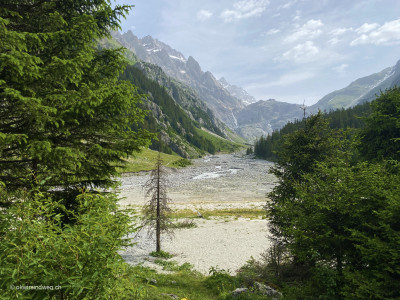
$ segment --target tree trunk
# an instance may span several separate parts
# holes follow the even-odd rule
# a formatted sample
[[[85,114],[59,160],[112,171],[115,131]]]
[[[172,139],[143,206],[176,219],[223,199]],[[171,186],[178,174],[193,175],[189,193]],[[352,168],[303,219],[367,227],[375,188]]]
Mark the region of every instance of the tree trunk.
[[[161,220],[160,211],[160,163],[158,163],[157,168],[157,206],[156,217],[157,215],[156,224],[156,252],[160,252],[161,250],[161,243],[160,239],[161,233],[161,229],[160,218]]]

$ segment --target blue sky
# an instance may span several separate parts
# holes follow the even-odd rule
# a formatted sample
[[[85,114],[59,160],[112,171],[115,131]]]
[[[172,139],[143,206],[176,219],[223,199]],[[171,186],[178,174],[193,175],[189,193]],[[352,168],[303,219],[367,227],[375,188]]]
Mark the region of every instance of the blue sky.
[[[130,30],[139,37],[150,35],[178,50],[186,57],[193,56],[200,64],[204,71],[211,71],[217,78],[224,77],[232,84],[238,85],[244,88],[257,99],[274,99],[287,102],[312,104],[328,93],[346,86],[353,80],[377,72],[394,65],[400,58],[400,0],[201,0],[143,0],[129,1],[118,0],[119,3],[136,5],[127,18],[122,23],[122,32]]]

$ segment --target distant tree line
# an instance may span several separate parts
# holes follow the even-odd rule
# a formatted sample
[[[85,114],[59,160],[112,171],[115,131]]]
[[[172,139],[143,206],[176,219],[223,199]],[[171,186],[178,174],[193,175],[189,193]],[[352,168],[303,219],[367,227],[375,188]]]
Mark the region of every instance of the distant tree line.
[[[277,159],[277,154],[283,142],[284,136],[305,127],[305,119],[287,123],[282,129],[274,131],[273,133],[262,137],[255,141],[253,151],[255,156],[261,158],[271,160],[273,161]],[[329,127],[333,129],[346,128],[362,128],[364,125],[363,116],[368,116],[371,112],[371,106],[369,102],[346,109],[342,109],[332,110],[323,114],[323,117],[329,121]]]

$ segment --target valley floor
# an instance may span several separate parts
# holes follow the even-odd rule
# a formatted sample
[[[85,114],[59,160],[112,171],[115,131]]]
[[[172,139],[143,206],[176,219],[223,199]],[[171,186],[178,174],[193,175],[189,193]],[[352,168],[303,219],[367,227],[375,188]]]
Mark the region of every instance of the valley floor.
[[[187,262],[193,265],[195,269],[207,275],[210,267],[216,267],[228,270],[233,273],[251,257],[258,258],[260,254],[268,248],[268,225],[266,220],[259,215],[255,218],[245,218],[241,215],[241,211],[260,211],[267,200],[265,194],[273,188],[275,177],[267,173],[272,163],[262,160],[251,159],[233,154],[226,154],[206,157],[194,160],[193,165],[183,169],[172,169],[168,177],[170,184],[168,194],[172,200],[171,206],[174,210],[188,213],[192,212],[193,220],[198,226],[194,228],[176,229],[174,238],[163,237],[162,244],[162,249],[175,255],[173,259],[180,264]],[[141,209],[146,200],[144,194],[143,185],[149,177],[148,172],[127,174],[122,178],[121,197],[120,205]],[[157,268],[153,259],[148,254],[155,249],[154,238],[149,238],[146,231],[142,230],[135,235],[136,245],[121,253],[128,262],[134,264],[142,262],[146,265]],[[222,217],[195,218],[198,212],[205,216],[208,214],[215,215],[225,211],[229,213]]]

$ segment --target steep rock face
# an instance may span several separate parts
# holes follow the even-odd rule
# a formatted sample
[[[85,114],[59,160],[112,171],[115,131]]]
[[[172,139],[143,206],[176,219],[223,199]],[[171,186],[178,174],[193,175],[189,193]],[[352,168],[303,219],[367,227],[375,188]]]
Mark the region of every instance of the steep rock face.
[[[400,80],[400,61],[398,61],[396,65],[392,67],[386,69],[390,69],[390,70],[383,80],[378,84],[375,86],[367,93],[358,99],[357,98],[356,104],[360,104],[362,103],[369,102],[375,99],[377,95],[379,95],[381,91],[385,91],[386,89],[396,87],[394,86],[399,86]],[[355,105],[353,102],[352,106]]]
[[[325,96],[315,104],[310,107],[310,111],[314,113],[319,109],[328,111],[332,109],[342,108],[348,108],[356,105],[374,100],[379,93],[400,83],[400,60],[395,66],[387,68],[377,73],[364,77],[358,79],[352,82],[351,84],[344,88],[333,92]]]
[[[270,99],[266,101],[261,100],[255,103],[250,104],[237,113],[237,118],[238,128],[237,132],[250,141],[254,140],[260,136],[265,135],[283,127],[287,122],[302,118],[303,112],[298,104],[292,104],[284,102],[280,102],[273,99]]]
[[[218,80],[221,85],[233,96],[241,100],[246,105],[257,102],[257,100],[241,87],[235,85],[231,85],[229,82],[228,84],[227,80],[223,77]]]
[[[162,69],[156,65],[143,62],[139,62],[134,65],[135,67],[141,70],[145,75],[167,89],[171,97],[181,106],[192,119],[200,123],[203,127],[216,134],[222,136],[226,136],[225,131],[225,126],[198,96],[195,91],[185,86],[180,82],[166,75]]]
[[[183,54],[173,49],[169,46],[149,36],[139,39],[130,31],[123,34],[117,33],[113,33],[113,37],[124,46],[135,53],[139,59],[160,66],[166,74],[188,85],[196,91],[201,99],[208,105],[219,119],[221,119],[226,125],[232,129],[236,129],[235,117],[232,116],[233,112],[242,109],[245,105],[241,100],[231,95],[230,92],[221,85],[210,72],[203,72],[198,62],[193,57],[185,58]]]

